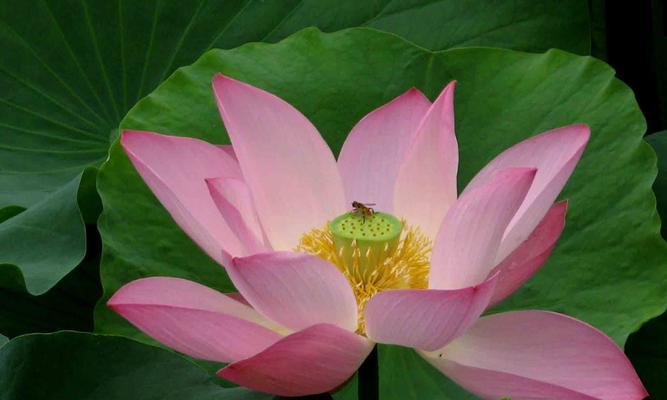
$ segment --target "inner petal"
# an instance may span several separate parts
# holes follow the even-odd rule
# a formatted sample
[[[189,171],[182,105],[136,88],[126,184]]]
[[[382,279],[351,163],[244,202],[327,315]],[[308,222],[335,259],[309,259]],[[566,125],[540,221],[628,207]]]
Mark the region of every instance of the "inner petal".
[[[364,308],[371,297],[384,290],[393,289],[426,289],[428,285],[428,276],[432,246],[431,240],[416,226],[412,226],[390,214],[379,212],[355,202],[354,211],[343,214],[328,222],[323,227],[314,229],[304,234],[295,250],[319,256],[337,266],[350,282],[357,300],[358,308],[358,333],[365,334]]]

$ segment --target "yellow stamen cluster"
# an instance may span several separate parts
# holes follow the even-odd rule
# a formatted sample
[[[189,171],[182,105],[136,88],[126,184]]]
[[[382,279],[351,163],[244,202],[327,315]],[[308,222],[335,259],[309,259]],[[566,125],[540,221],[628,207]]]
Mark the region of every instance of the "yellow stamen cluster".
[[[397,247],[392,251],[388,251],[386,245],[380,257],[370,254],[371,248],[361,252],[356,241],[352,241],[352,257],[343,257],[342,249],[337,249],[334,243],[334,238],[329,228],[329,224],[304,234],[295,250],[318,256],[336,265],[349,281],[352,287],[357,300],[359,317],[358,333],[365,334],[363,311],[368,300],[377,293],[389,289],[423,289],[427,288],[432,242],[416,227],[406,226],[402,220],[404,226]],[[370,266],[368,260],[373,260]]]

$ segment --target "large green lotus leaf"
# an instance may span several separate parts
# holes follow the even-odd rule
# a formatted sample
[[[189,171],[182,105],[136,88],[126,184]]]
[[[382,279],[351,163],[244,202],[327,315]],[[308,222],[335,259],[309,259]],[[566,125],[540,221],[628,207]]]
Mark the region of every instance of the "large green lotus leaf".
[[[96,168],[88,167],[65,185],[30,207],[8,206],[0,209],[0,333],[11,337],[30,332],[48,332],[65,329],[92,330],[92,310],[101,293],[98,268],[101,249],[97,228],[93,225],[102,209],[95,187]]]
[[[33,332],[50,332],[67,329],[71,330],[88,331],[93,331],[93,311],[96,302],[101,295],[101,288],[99,276],[99,263],[101,251],[101,245],[99,235],[94,225],[86,225],[86,237],[88,250],[85,257],[78,266],[67,274],[45,293],[38,295],[33,295],[26,290],[25,282],[16,268],[0,268],[0,333],[10,337]]]
[[[272,42],[285,37],[299,29],[307,27],[309,23],[320,27],[327,31],[333,31],[342,27],[341,21],[346,21],[345,26],[366,26],[394,33],[425,48],[436,50],[458,47],[483,46],[500,47],[528,51],[541,52],[551,48],[558,48],[581,54],[589,54],[591,49],[591,33],[587,1],[571,0],[557,2],[540,0],[534,1],[499,1],[493,0],[471,1],[449,0],[417,0],[379,1],[375,7],[364,1],[361,9],[358,2],[342,2],[335,0],[319,1],[304,1],[288,16],[281,21],[265,39]],[[312,24],[314,15],[318,17],[318,23]]]
[[[86,241],[84,212],[79,206],[80,202],[88,207],[95,203],[95,191],[91,188],[95,180],[96,169],[89,168],[58,190],[31,207],[5,220],[0,225],[0,271],[6,273],[13,267],[25,282],[25,287],[30,294],[39,295],[46,292],[71,271],[71,265],[77,266],[82,260],[86,252]],[[16,208],[6,207],[5,210],[9,211]]]
[[[667,248],[661,238],[651,187],[655,174],[655,157],[641,137],[646,125],[630,90],[614,77],[613,70],[600,61],[555,50],[539,55],[499,49],[454,49],[435,53],[415,46],[395,36],[368,29],[352,29],[328,35],[309,28],[277,44],[249,44],[233,50],[212,50],[194,64],[178,71],[128,113],[121,126],[202,138],[217,144],[229,142],[212,97],[209,80],[219,71],[269,90],[293,104],[314,122],[333,150],[337,153],[351,126],[366,113],[414,85],[433,98],[450,79],[458,79],[456,99],[457,132],[461,153],[459,187],[463,187],[473,174],[503,149],[540,131],[576,122],[589,123],[593,133],[589,146],[561,197],[570,199],[567,227],[550,261],[529,283],[501,305],[499,309],[541,308],[565,312],[599,327],[621,344],[643,322],[665,310],[667,279]],[[233,290],[222,268],[205,256],[178,228],[138,176],[117,142],[98,177],[98,187],[105,207],[99,224],[104,246],[101,272],[106,299],[123,284],[146,275],[170,275],[192,279],[223,291]],[[102,300],[96,313],[96,329],[147,339],[106,308]],[[405,388],[395,380],[385,380],[385,390],[399,398]],[[412,360],[402,357],[404,367],[393,366],[396,375],[413,373]],[[383,366],[392,364],[392,351],[383,358]]]
[[[204,370],[184,358],[165,350],[142,344],[125,338],[72,332],[60,332],[52,334],[30,334],[14,339],[0,348],[0,400],[24,400],[29,399],[52,400],[125,400],[135,399],[148,400],[184,400],[267,400],[274,397],[242,389],[227,389],[222,387]]]
[[[205,51],[214,47],[231,48],[250,41],[276,41],[306,26],[314,25],[330,31],[358,25],[367,25],[398,33],[426,47],[439,49],[456,46],[493,45],[536,51],[557,47],[580,53],[588,53],[590,37],[586,0],[568,0],[563,2],[524,0],[505,2],[490,0],[462,3],[457,1],[295,0],[206,0],[190,1],[168,0],[48,0],[30,1],[0,0],[0,45],[8,56],[0,58],[0,210],[9,206],[34,207],[53,191],[73,197],[77,189],[68,183],[89,166],[97,166],[104,160],[121,118],[136,101],[151,91],[179,66],[191,63]],[[73,245],[61,247],[42,261],[50,266],[42,271],[43,279],[37,283],[28,275],[23,276],[30,291],[42,292],[75,267],[84,256],[84,247]],[[85,239],[83,225],[78,216],[58,213],[47,218],[52,239],[62,233],[80,243]],[[60,239],[42,245],[58,247]],[[23,270],[31,267],[17,264]]]
[[[85,226],[83,222],[94,222],[101,211],[101,204],[95,188],[96,168],[88,168],[58,190],[27,209],[10,205],[0,210],[0,292],[0,333],[10,337],[29,332],[46,332],[64,329],[92,330],[92,310],[101,293],[98,268],[101,250],[98,233],[94,225]]]

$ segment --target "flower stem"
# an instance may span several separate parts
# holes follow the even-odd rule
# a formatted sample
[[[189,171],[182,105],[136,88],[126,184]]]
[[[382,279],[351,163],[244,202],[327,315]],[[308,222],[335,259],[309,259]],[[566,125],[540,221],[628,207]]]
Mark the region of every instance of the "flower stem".
[[[378,356],[378,350],[376,345],[358,370],[358,400],[379,400],[379,379]]]

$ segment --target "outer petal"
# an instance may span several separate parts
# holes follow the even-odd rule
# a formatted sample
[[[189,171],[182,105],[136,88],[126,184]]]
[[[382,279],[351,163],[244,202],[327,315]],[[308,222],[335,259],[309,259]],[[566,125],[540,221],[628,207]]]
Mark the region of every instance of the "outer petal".
[[[413,141],[399,170],[394,193],[394,213],[406,219],[410,224],[419,226],[429,237],[434,238],[449,207],[456,201],[457,195],[456,181],[458,162],[458,148],[454,128],[454,114],[453,101],[455,81],[447,85],[428,111],[420,123]]]
[[[121,138],[121,144],[139,173],[179,226],[212,258],[222,263],[221,250],[237,255],[247,255],[247,250],[225,222],[210,196],[205,179],[220,176],[224,176],[240,178],[241,173],[237,163],[226,153],[216,146],[196,139],[163,135],[140,131],[124,131]]]
[[[434,244],[429,279],[429,288],[454,289],[476,285],[485,279],[495,264],[494,260],[504,231],[523,200],[530,187],[536,172],[533,168],[510,168],[497,171],[491,179],[482,186],[463,195],[450,210],[443,222]]]
[[[283,100],[263,90],[218,74],[212,82],[218,106],[238,158],[244,179],[250,188],[262,225],[274,249],[289,250],[294,248],[303,234],[313,228],[322,226],[326,221],[345,211],[345,202],[342,182],[332,153],[313,125],[297,110]]]
[[[466,330],[476,321],[487,306],[493,294],[496,281],[496,275],[478,286],[452,290],[393,290],[381,292],[370,299],[365,310],[366,330],[369,338],[377,342],[400,345],[429,351],[441,348]]]
[[[596,329],[585,323],[564,315],[543,311],[519,311],[493,315],[481,318],[467,333],[436,353],[427,354],[425,358],[444,373],[469,390],[487,399],[497,399],[507,395],[514,400],[533,399],[587,399],[610,400],[642,400],[647,394],[632,366],[622,351],[612,340]]]
[[[544,263],[550,255],[565,226],[565,217],[567,206],[567,201],[563,201],[554,205],[527,239],[504,260],[493,269],[491,274],[499,274],[498,281],[492,298],[490,302],[489,307],[499,303],[523,285]]]
[[[229,275],[237,289],[252,306],[266,317],[292,330],[299,330],[318,323],[334,324],[342,328],[354,331],[357,326],[357,303],[351,287],[343,274],[332,264],[318,257],[303,253],[283,252],[271,252],[240,258],[234,258],[233,267],[227,269]]]
[[[219,371],[218,375],[228,380],[251,389],[283,396],[302,396],[327,392],[339,386],[352,376],[372,349],[373,344],[361,336],[329,324],[318,324],[288,336],[254,357],[234,363]]]
[[[237,235],[244,245],[252,253],[262,252],[270,250],[270,246],[265,242],[264,233],[257,216],[253,203],[252,197],[246,184],[241,180],[233,178],[217,178],[206,180],[211,195],[215,203],[226,222]]]
[[[580,124],[563,127],[546,132],[523,141],[500,154],[478,173],[465,190],[470,190],[481,185],[489,179],[497,169],[511,167],[534,167],[538,169],[534,183],[519,210],[509,225],[495,261],[501,261],[522,243],[530,234],[549,209],[572,173],[583,152],[590,135],[590,128],[586,125]]]
[[[127,284],[117,291],[107,303],[111,308],[151,337],[176,350],[197,358],[223,362],[230,362],[249,357],[261,351],[279,340],[282,336],[269,328],[269,322],[264,319],[250,307],[210,288],[184,279],[164,277],[154,277],[136,280]]]
[[[357,123],[348,136],[341,150],[338,160],[338,164],[345,188],[348,203],[355,201],[375,204],[376,209],[391,213],[393,209],[394,188],[399,168],[411,143],[419,123],[430,107],[431,103],[418,89],[412,88],[405,93],[370,113]]]

